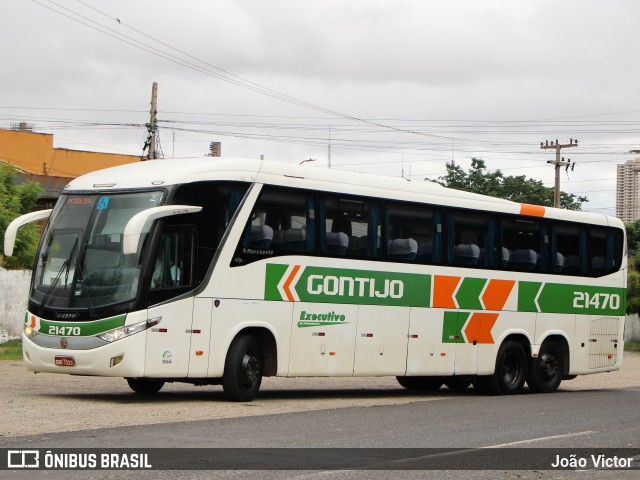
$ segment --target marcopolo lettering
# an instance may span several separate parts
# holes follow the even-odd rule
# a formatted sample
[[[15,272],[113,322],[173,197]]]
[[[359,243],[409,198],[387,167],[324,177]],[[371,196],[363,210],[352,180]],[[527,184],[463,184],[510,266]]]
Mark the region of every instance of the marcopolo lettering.
[[[404,281],[397,279],[392,280],[388,279],[378,280],[374,278],[356,277],[310,274],[307,280],[307,292],[312,295],[316,295],[339,296],[379,298],[390,298],[399,299],[403,297],[404,293]]]

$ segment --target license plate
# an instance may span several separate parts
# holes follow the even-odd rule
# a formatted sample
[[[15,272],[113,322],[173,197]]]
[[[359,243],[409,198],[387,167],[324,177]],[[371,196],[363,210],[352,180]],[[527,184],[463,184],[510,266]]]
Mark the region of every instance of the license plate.
[[[70,356],[56,356],[55,359],[55,365],[58,366],[75,366],[75,362],[74,357]]]

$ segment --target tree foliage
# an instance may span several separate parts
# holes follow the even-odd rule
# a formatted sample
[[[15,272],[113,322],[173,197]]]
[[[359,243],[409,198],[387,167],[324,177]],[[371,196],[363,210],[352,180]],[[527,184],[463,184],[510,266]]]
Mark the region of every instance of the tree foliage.
[[[15,185],[16,169],[11,165],[0,163],[0,237],[4,243],[4,234],[9,223],[20,215],[32,211],[43,189],[38,184],[31,182]],[[13,256],[9,257],[0,256],[0,264],[6,269],[28,269],[32,267],[39,236],[39,227],[33,223],[20,229],[17,236]]]
[[[524,175],[506,176],[499,170],[487,171],[484,160],[473,158],[470,169],[466,173],[461,166],[452,161],[446,164],[447,174],[439,178],[439,182],[447,187],[491,196],[519,202],[547,206],[552,206],[554,189],[546,186],[539,180],[528,178]],[[588,202],[587,197],[561,192],[560,197],[561,208],[573,210],[580,210],[583,203]]]
[[[628,262],[629,266],[627,280],[627,313],[632,314],[640,314],[640,248],[640,220],[625,225],[627,236],[627,250],[629,255]]]

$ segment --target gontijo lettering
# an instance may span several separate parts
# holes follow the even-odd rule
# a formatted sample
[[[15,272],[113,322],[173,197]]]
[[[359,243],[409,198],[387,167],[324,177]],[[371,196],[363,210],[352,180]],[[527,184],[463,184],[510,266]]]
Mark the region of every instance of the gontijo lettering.
[[[336,276],[332,275],[325,276],[319,275],[309,275],[307,282],[307,293],[314,295],[321,295],[323,294],[331,296],[338,295],[343,295],[363,297],[394,298],[402,298],[404,294],[404,283],[400,280],[396,280],[384,279],[382,287],[379,291],[374,278]]]
[[[272,264],[266,264],[265,300],[296,301],[322,303],[361,304],[395,306],[406,306],[429,307],[431,292],[431,276],[424,274],[334,268],[311,266]]]

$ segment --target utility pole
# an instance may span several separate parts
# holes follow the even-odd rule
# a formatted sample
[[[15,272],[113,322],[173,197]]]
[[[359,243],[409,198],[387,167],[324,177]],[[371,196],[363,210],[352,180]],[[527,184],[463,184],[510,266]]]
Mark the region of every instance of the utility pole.
[[[150,116],[150,122],[147,126],[149,134],[147,141],[144,146],[145,150],[148,146],[149,150],[148,157],[145,159],[152,160],[157,158],[156,148],[157,132],[157,92],[158,86],[157,82],[154,82],[152,88],[152,92]]]
[[[560,152],[562,148],[577,147],[578,143],[578,140],[570,139],[570,144],[560,144],[557,139],[555,143],[547,141],[545,143],[541,142],[541,149],[555,149],[556,153],[555,161],[547,161],[547,163],[555,165],[555,178],[554,199],[553,206],[556,208],[560,208],[560,169],[562,166],[566,167],[567,172],[570,166],[572,170],[575,166],[575,162],[572,164],[570,160],[566,161],[560,158]]]

